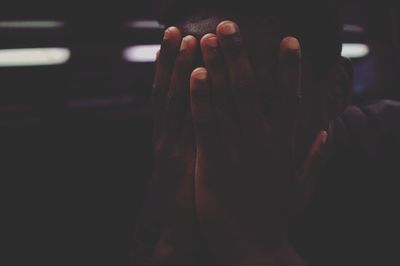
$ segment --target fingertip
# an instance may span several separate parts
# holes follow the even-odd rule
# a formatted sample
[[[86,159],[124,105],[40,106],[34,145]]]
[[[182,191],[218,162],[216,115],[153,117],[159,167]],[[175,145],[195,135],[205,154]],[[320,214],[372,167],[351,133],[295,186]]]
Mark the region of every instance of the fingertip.
[[[247,60],[247,54],[244,45],[244,41],[240,33],[239,28],[237,24],[231,21],[223,21],[217,26],[217,30],[218,42],[221,48],[222,52],[226,57],[226,61],[235,60],[233,61],[243,60]]]
[[[238,27],[236,23],[232,21],[228,20],[226,20],[219,23],[216,30],[218,34],[226,36],[232,35],[238,33]]]
[[[195,37],[191,35],[186,35],[182,40],[180,48],[180,51],[184,51],[188,49],[195,48],[197,44],[197,39]]]
[[[191,96],[191,108],[193,121],[199,130],[200,125],[204,126],[209,121],[211,114],[210,98],[210,94],[207,80],[208,76],[208,73],[206,69],[202,67],[198,67],[192,72],[191,79],[190,98]]]
[[[216,35],[212,33],[208,33],[201,38],[200,43],[201,47],[204,48],[217,48],[218,46],[218,40]]]
[[[287,103],[287,108],[290,108],[292,114],[297,111],[301,104],[302,92],[302,70],[301,53],[301,49],[299,41],[294,37],[290,36],[283,39],[280,44],[279,55],[279,75],[280,89],[281,99],[291,99]]]
[[[295,50],[300,48],[300,45],[298,39],[294,37],[290,36],[285,38],[284,38],[282,42],[284,43],[286,47],[290,49]]]
[[[181,35],[179,29],[175,27],[168,27],[164,32],[164,36],[162,41],[161,44],[160,54],[158,58],[160,64],[169,67],[174,63],[177,52],[178,53],[181,43]]]
[[[199,84],[205,84],[205,83],[208,78],[208,72],[205,68],[201,67],[199,67],[194,70],[191,75],[191,87],[192,91],[199,89],[200,89],[201,85],[200,87]]]
[[[299,56],[301,55],[301,47],[299,42],[297,38],[290,36],[289,37],[285,37],[281,42],[281,46],[280,44],[281,49],[281,53],[283,53],[287,51],[287,50],[292,52]]]
[[[321,153],[328,139],[328,135],[327,131],[323,130],[319,132],[315,139],[313,144],[312,145],[310,150],[312,155],[317,155],[315,154]]]
[[[324,130],[320,132],[320,139],[322,144],[324,145],[326,144],[328,140],[328,136],[329,136],[327,131]]]
[[[208,75],[208,74],[207,70],[203,67],[198,67],[200,68],[196,68],[192,73],[192,78],[196,80],[206,80]]]
[[[166,40],[170,40],[176,38],[180,38],[181,36],[180,30],[176,27],[174,26],[170,26],[172,27],[168,27],[164,32],[164,38],[163,36],[164,41]]]

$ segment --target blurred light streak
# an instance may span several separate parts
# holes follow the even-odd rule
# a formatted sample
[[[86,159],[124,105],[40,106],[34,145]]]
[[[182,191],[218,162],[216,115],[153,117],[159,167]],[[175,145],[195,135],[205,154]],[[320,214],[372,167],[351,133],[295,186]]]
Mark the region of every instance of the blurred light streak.
[[[0,67],[7,67],[30,66],[56,65],[67,63],[66,62],[70,59],[71,53],[69,49],[65,48],[25,48],[21,49],[0,49]]]
[[[129,62],[144,63],[155,62],[156,58],[157,51],[160,50],[160,45],[136,45],[138,46],[133,46],[129,47],[124,50],[123,55],[124,59]]]
[[[365,44],[351,43],[344,43],[342,49],[342,55],[343,57],[354,58],[362,58],[367,56],[370,52],[369,46]]]
[[[347,32],[358,33],[362,33],[364,32],[364,28],[362,26],[349,24],[345,24],[343,27],[343,31]]]
[[[164,29],[164,26],[159,23],[158,21],[154,20],[136,20],[128,23],[128,27],[138,29]]]
[[[64,22],[58,21],[0,21],[0,28],[7,29],[43,29],[56,28],[60,28],[64,27]]]

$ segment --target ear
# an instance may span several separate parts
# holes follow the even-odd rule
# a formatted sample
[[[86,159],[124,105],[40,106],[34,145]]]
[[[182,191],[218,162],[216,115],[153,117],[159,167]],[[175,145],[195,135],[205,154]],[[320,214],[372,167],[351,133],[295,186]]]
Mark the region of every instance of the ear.
[[[354,78],[354,73],[352,63],[348,58],[342,57],[339,60],[339,61],[332,71],[328,83],[328,107],[329,119],[332,120],[342,113],[351,102],[351,98]]]

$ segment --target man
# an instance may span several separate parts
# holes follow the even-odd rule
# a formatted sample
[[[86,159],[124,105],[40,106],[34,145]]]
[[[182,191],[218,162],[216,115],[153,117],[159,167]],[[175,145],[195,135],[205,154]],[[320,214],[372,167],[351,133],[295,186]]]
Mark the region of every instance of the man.
[[[388,149],[398,145],[398,122],[392,123],[399,114],[398,103],[387,102],[366,108],[348,107],[352,82],[351,64],[340,56],[340,27],[336,4],[324,2],[313,6],[294,2],[263,4],[254,1],[238,4],[227,1],[205,1],[187,4],[178,0],[165,2],[163,19],[167,25],[176,25],[166,30],[161,50],[158,57],[153,96],[155,125],[154,129],[155,171],[136,238],[139,246],[143,247],[143,240],[149,241],[149,265],[191,265],[205,257],[218,265],[353,265],[379,258],[381,262],[389,258],[389,250],[379,249],[381,241],[389,239],[373,232],[382,230],[384,222],[378,224],[370,218],[378,213],[381,219],[391,213],[395,199],[378,202],[381,198],[371,197],[370,189],[358,189],[377,179],[386,180],[390,175],[390,168],[395,162]],[[137,253],[144,250],[136,249],[133,263],[139,264]],[[363,205],[367,201],[378,204],[374,207]],[[389,212],[383,212],[378,206],[386,206]],[[373,166],[371,171],[367,170],[365,163]],[[394,161],[385,160],[381,163],[376,159],[387,158]],[[313,11],[307,18],[306,11]]]

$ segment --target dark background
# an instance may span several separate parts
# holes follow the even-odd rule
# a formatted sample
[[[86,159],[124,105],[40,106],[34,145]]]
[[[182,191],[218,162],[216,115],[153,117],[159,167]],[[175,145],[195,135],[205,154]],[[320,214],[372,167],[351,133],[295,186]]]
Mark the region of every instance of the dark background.
[[[0,21],[15,20],[45,20],[52,19],[65,22],[65,27],[60,29],[0,29],[0,49],[24,47],[69,47],[73,55],[68,63],[58,66],[0,68],[0,153],[1,225],[0,238],[3,245],[1,258],[9,261],[5,265],[21,265],[25,263],[41,265],[127,265],[133,227],[140,203],[145,191],[145,184],[152,171],[151,126],[149,99],[153,68],[151,63],[130,63],[123,60],[122,49],[135,44],[149,44],[158,43],[162,35],[162,30],[148,29],[132,29],[126,26],[128,21],[153,18],[151,4],[147,1],[132,1],[128,4],[116,2],[70,3],[65,1],[44,5],[21,2],[0,6]],[[399,76],[399,12],[394,6],[382,4],[367,4],[363,1],[351,1],[345,5],[344,22],[364,27],[364,33],[344,33],[344,42],[359,42],[369,44],[372,52],[365,58],[354,60],[356,77],[354,91],[354,103],[361,104],[384,98],[400,99]]]

